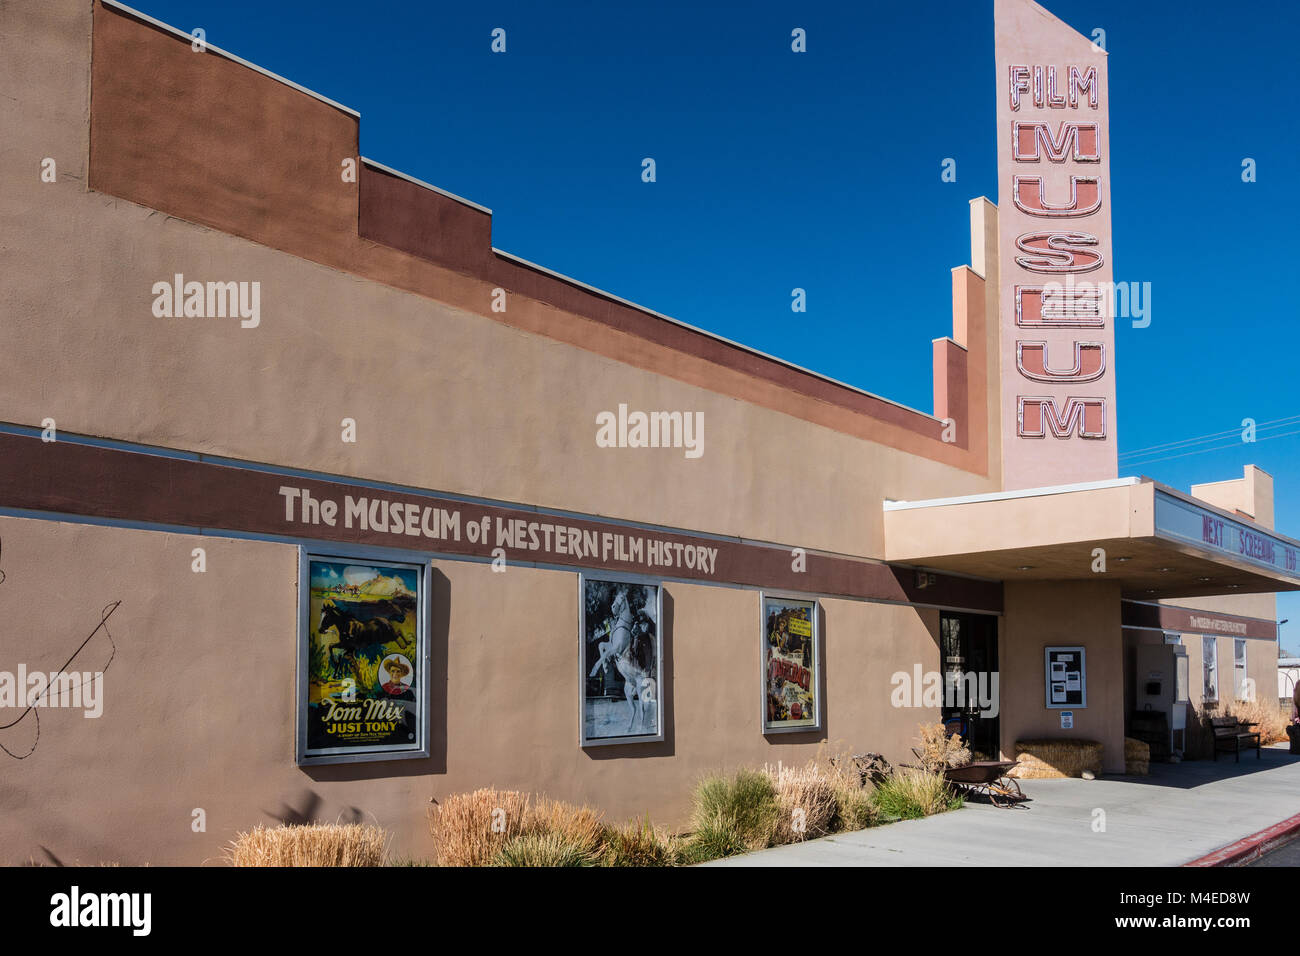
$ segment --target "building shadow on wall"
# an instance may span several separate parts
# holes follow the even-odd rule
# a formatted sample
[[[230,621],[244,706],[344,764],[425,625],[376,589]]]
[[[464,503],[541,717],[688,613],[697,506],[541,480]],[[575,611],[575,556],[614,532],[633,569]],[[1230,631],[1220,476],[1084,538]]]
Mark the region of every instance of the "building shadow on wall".
[[[588,746],[582,750],[588,758],[594,760],[652,758],[671,756],[675,753],[675,735],[673,678],[674,670],[673,646],[674,624],[674,604],[672,596],[667,587],[663,586],[661,595],[663,620],[660,622],[663,683],[659,690],[664,728],[664,741],[616,745]]]
[[[322,815],[324,800],[318,793],[308,788],[301,791],[294,804],[282,803],[278,811],[263,810],[264,814],[284,825],[308,825],[320,823],[334,823],[347,824],[364,822],[364,813],[360,808],[353,806],[346,807],[337,813]]]

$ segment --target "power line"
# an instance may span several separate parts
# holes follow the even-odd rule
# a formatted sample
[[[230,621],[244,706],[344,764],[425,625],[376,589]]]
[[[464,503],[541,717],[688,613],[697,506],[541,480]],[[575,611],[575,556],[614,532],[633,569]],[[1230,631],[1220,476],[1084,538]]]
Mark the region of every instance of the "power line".
[[[1218,439],[1231,435],[1241,434],[1242,428],[1234,428],[1218,433],[1213,433],[1200,437],[1165,443],[1125,452],[1119,455],[1120,459],[1140,457],[1149,453],[1170,450],[1182,446],[1188,446]],[[1256,432],[1275,427],[1280,427],[1300,421],[1300,415],[1288,417],[1255,425]]]
[[[1122,467],[1127,468],[1139,467],[1155,463],[1203,453],[1211,451],[1231,449],[1244,444],[1254,444],[1249,442],[1244,443],[1235,441],[1225,445],[1199,449],[1179,454],[1166,456],[1134,462],[1124,462]],[[1288,432],[1257,438],[1255,442],[1294,435],[1300,435],[1300,429]]]

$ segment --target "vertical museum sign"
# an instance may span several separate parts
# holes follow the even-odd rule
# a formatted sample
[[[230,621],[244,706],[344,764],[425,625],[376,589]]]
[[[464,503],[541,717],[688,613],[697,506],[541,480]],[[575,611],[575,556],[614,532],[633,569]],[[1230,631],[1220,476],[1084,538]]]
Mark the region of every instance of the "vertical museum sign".
[[[1113,325],[1106,53],[1031,0],[997,0],[999,207],[1003,463],[1005,488],[1015,489],[1114,477],[1117,471],[1114,412]]]

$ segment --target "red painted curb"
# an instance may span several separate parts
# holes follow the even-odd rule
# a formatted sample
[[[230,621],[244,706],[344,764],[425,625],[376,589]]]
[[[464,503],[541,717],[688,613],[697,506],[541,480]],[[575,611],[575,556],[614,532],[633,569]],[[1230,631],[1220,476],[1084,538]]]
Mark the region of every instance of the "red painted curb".
[[[1300,835],[1300,813],[1283,821],[1182,865],[1189,867],[1221,867],[1236,866],[1258,857],[1269,850],[1288,842]]]

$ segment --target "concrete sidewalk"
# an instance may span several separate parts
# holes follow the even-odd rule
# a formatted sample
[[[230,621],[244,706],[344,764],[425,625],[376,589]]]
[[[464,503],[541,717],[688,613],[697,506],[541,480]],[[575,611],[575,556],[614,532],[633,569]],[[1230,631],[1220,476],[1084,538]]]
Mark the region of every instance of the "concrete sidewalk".
[[[1300,813],[1300,756],[1292,757],[1284,746],[1264,749],[1260,758],[1244,754],[1239,764],[1221,756],[1219,760],[1152,765],[1150,777],[1107,776],[1093,781],[1062,779],[1020,781],[1031,802],[1021,809],[1007,810],[969,801],[961,810],[919,820],[901,822],[720,860],[707,865],[734,866],[1178,866]],[[1098,809],[1104,812],[1105,832],[1093,832]]]

